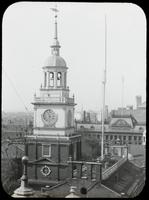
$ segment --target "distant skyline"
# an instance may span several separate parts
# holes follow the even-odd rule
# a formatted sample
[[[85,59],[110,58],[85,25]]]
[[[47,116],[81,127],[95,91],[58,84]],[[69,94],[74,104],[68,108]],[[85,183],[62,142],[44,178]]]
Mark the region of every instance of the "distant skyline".
[[[76,110],[95,110],[100,112],[102,105],[102,86],[105,52],[105,14],[107,21],[107,73],[106,96],[106,104],[110,109],[116,109],[122,106],[132,105],[136,108],[136,95],[142,96],[142,102],[146,101],[146,18],[142,9],[137,5],[130,3],[82,3],[58,2],[57,5],[59,10],[58,17],[58,37],[61,47],[60,54],[65,60],[68,66],[67,83],[70,89],[70,96],[75,95],[75,100],[77,104]],[[52,44],[54,32],[54,17],[50,8],[54,6],[55,2],[17,2],[8,7],[3,16],[2,33],[2,111],[25,111],[25,105],[29,111],[33,111],[33,105],[31,104],[35,91],[38,96],[41,83],[43,85],[43,75],[42,68],[45,60],[50,54],[50,45]]]

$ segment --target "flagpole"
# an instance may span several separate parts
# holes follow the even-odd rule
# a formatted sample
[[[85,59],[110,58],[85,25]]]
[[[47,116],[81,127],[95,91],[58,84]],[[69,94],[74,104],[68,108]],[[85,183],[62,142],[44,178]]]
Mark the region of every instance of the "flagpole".
[[[122,76],[122,117],[124,113],[124,76]]]
[[[101,158],[103,161],[104,149],[104,129],[105,113],[105,92],[106,80],[106,76],[107,60],[107,29],[106,18],[106,14],[105,16],[105,65],[103,77],[103,82],[102,80],[103,86],[103,98],[102,113],[102,131],[101,146]]]

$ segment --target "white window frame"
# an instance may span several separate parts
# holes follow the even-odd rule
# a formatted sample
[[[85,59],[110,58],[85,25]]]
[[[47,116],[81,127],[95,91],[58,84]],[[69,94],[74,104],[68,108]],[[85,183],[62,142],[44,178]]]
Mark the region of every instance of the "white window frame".
[[[51,157],[51,144],[42,144],[42,157]],[[49,154],[45,155],[44,154],[44,146],[48,146],[49,148]]]

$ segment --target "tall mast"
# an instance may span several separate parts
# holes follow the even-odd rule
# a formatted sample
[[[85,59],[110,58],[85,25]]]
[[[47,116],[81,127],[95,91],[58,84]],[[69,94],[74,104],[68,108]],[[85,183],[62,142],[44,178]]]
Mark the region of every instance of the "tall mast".
[[[103,159],[104,151],[104,129],[105,113],[105,92],[106,80],[106,76],[107,60],[107,29],[106,18],[106,14],[105,16],[105,65],[103,77],[103,82],[102,80],[103,86],[103,98],[102,113],[102,132],[101,147],[101,159]]]
[[[122,117],[124,113],[124,76],[122,76]]]

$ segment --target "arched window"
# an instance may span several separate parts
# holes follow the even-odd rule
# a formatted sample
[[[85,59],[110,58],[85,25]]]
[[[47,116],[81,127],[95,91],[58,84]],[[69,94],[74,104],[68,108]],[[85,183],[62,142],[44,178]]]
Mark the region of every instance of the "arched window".
[[[44,73],[44,87],[46,87],[47,77],[47,73],[45,71]]]
[[[64,86],[66,89],[66,71],[64,74]]]
[[[49,83],[50,87],[53,87],[54,85],[54,73],[52,72],[50,72],[50,76]]]
[[[61,86],[62,80],[62,74],[63,73],[59,72],[57,74],[57,86]]]

